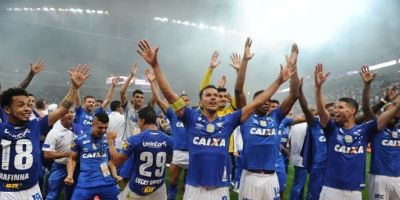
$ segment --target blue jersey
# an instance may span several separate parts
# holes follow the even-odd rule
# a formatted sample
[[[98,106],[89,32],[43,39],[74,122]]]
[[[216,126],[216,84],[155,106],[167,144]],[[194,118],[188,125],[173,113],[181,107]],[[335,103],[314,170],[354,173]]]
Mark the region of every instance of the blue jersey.
[[[39,174],[38,172],[42,165],[40,155],[41,151],[40,142],[40,135],[46,133],[51,129],[48,125],[48,116],[40,119],[36,119],[29,122],[23,126],[19,126],[9,123],[0,124],[0,135],[1,143],[0,154],[1,158],[0,179],[0,191],[15,191],[24,190],[32,187],[38,183]]]
[[[187,184],[192,186],[209,187],[226,187],[230,185],[230,156],[228,152],[230,137],[234,130],[240,123],[240,119],[242,114],[241,110],[230,113],[222,117],[217,117],[214,121],[210,122],[197,110],[186,107],[183,114],[182,120],[189,135],[188,145],[189,153],[189,169],[187,177]]]
[[[290,127],[293,123],[293,118],[289,118],[285,117],[280,123],[279,126],[279,130],[278,134],[281,138],[281,144],[285,147],[287,147],[288,138],[289,138]]]
[[[178,119],[175,113],[170,106],[165,114],[168,119],[170,122],[171,127],[172,131],[172,137],[174,144],[174,150],[182,150],[187,151],[188,147],[188,135],[184,126],[181,120]]]
[[[397,125],[397,127],[390,127],[392,128],[387,127],[374,136],[371,142],[372,151],[371,160],[370,173],[372,174],[399,177],[400,175],[400,125]]]
[[[160,131],[148,130],[148,129],[138,134],[129,137],[124,145],[123,154],[129,157],[134,153],[132,171],[129,183],[129,188],[135,193],[139,195],[147,195],[155,191],[164,184],[165,178],[165,168],[167,160],[167,155],[172,156],[173,146],[172,138]]]
[[[313,122],[308,126],[307,130],[307,134],[309,133],[311,137],[312,141],[312,153],[313,151],[312,160],[312,168],[325,168],[326,166],[327,152],[327,148],[325,135],[323,130],[320,125],[319,120],[319,118],[314,118]]]
[[[96,109],[91,113],[86,112],[86,110],[81,106],[75,109],[75,122],[83,127],[84,131],[90,131],[92,126],[93,118],[94,115],[99,112],[103,111],[103,109],[101,107]]]
[[[93,137],[91,131],[87,131],[75,138],[71,146],[71,151],[78,153],[79,159],[80,168],[78,180],[77,187],[82,188],[94,188],[100,186],[111,185],[115,184],[115,180],[110,174],[106,175],[103,175],[102,169],[101,165],[108,167],[109,155],[109,147],[105,136],[98,138]]]
[[[324,181],[324,185],[333,188],[345,190],[362,190],[365,185],[366,152],[368,141],[373,134],[377,133],[377,120],[375,119],[358,125],[354,125],[351,129],[346,129],[342,128],[332,120],[330,120],[324,130],[327,141],[327,158],[326,177]]]
[[[277,170],[277,165],[280,149],[280,139],[278,132],[279,125],[284,116],[280,108],[278,108],[268,115],[260,116],[256,114],[251,115],[240,127],[242,135],[243,141],[243,149],[242,153],[243,157],[243,169],[258,170]]]

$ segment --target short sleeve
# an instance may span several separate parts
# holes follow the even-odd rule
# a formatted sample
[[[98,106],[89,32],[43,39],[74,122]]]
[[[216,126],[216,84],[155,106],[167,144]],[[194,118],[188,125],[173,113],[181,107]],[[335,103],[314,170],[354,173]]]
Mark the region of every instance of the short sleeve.
[[[71,151],[79,153],[79,150],[78,139],[76,136],[71,143]]]
[[[375,118],[362,124],[362,128],[364,129],[366,133],[369,137],[376,133],[378,133],[378,130],[377,119]]]
[[[190,118],[195,114],[193,113],[197,111],[187,107],[184,108],[184,112],[183,114],[180,118],[181,121],[185,124],[189,122],[190,122]]]
[[[168,107],[167,111],[166,111],[165,115],[171,122],[174,117],[175,116],[176,116],[175,112],[173,111],[172,107]]]
[[[55,151],[55,147],[57,142],[56,137],[56,135],[54,131],[50,131],[46,138],[44,143],[43,146],[42,150],[45,151]]]
[[[46,115],[46,116],[39,120],[39,126],[40,134],[42,134],[47,135],[47,134],[51,129],[53,127],[49,126],[48,121],[48,115]]]
[[[323,130],[326,137],[328,137],[333,132],[336,125],[333,119],[330,119],[327,124],[326,127],[324,127],[320,124]]]
[[[242,109],[238,110],[227,115],[226,116],[228,121],[232,124],[233,128],[234,128],[240,124],[240,120],[242,115]]]
[[[137,137],[135,136],[130,136],[127,140],[123,142],[122,147],[122,152],[125,156],[130,157],[134,151],[135,145],[135,141]]]
[[[272,114],[278,121],[279,122],[281,122],[285,117],[284,113],[283,113],[281,108],[279,107],[273,111]]]

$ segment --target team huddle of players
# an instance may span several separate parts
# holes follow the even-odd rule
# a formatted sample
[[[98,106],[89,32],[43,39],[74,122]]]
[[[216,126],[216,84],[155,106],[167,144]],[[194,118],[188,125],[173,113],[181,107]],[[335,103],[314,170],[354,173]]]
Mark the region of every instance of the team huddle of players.
[[[8,89],[1,94],[0,155],[1,159],[0,180],[0,199],[31,199],[36,200],[43,199],[39,184],[41,177],[42,161],[41,154],[43,150],[44,158],[54,160],[49,174],[46,199],[57,199],[62,189],[66,199],[175,199],[180,172],[187,169],[185,184],[184,199],[228,200],[231,183],[231,148],[233,140],[233,133],[241,135],[244,147],[234,155],[240,158],[240,178],[237,183],[240,200],[283,199],[287,174],[285,156],[288,128],[295,123],[302,122],[307,123],[306,135],[302,153],[303,159],[302,163],[310,175],[307,198],[328,200],[339,199],[361,199],[361,192],[365,184],[366,146],[371,142],[372,150],[369,189],[371,199],[400,199],[400,142],[399,135],[400,101],[396,87],[390,87],[380,104],[369,106],[370,86],[376,74],[363,66],[359,72],[364,85],[362,100],[362,115],[357,116],[359,104],[351,98],[340,98],[336,103],[324,103],[322,86],[330,74],[324,72],[322,63],[315,66],[315,111],[309,108],[302,89],[303,80],[299,78],[297,71],[298,48],[295,44],[275,80],[263,90],[256,92],[251,102],[247,102],[243,89],[248,62],[255,56],[251,51],[252,41],[248,38],[245,43],[243,58],[236,54],[231,55],[232,65],[237,73],[233,100],[226,92],[224,76],[217,87],[209,84],[213,70],[220,64],[217,51],[212,56],[210,66],[200,87],[198,107],[189,107],[189,97],[185,94],[178,96],[170,86],[158,62],[158,48],[154,48],[146,41],[139,41],[138,52],[151,67],[144,72],[151,85],[152,99],[147,106],[143,106],[143,92],[135,89],[130,102],[127,95],[128,86],[134,81],[137,69],[136,65],[132,66],[131,72],[120,89],[120,101],[111,101],[117,84],[115,79],[104,100],[98,102],[91,96],[86,96],[81,104],[79,89],[89,77],[89,66],[80,64],[68,71],[71,81],[71,88],[57,108],[48,113],[42,113],[33,107],[31,97],[25,90],[33,76],[45,68],[43,60],[33,64],[26,80],[18,87]],[[171,137],[159,130],[155,103],[169,120]],[[290,79],[290,92],[281,104],[271,98],[280,86]],[[287,117],[297,99],[305,116],[297,120]],[[165,184],[165,170],[168,162],[172,182],[167,191]],[[106,111],[109,105],[111,112]]]

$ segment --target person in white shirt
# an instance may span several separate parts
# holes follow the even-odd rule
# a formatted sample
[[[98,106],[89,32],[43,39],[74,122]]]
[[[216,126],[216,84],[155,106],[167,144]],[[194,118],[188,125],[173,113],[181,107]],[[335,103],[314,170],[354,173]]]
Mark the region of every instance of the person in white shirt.
[[[62,189],[65,188],[64,194],[66,200],[70,199],[73,192],[73,187],[64,185],[64,180],[67,175],[67,170],[66,166],[70,150],[71,143],[73,140],[74,136],[80,134],[83,130],[76,125],[75,124],[73,129],[73,109],[70,109],[68,113],[55,123],[53,127],[48,134],[46,138],[42,149],[44,152],[44,157],[47,159],[54,159],[50,172],[48,180],[49,184],[48,192],[46,198],[48,200],[53,200],[57,199]]]
[[[117,136],[115,140],[115,146],[117,150],[121,150],[122,148],[124,131],[125,127],[125,118],[123,114],[123,111],[122,106],[120,101],[112,101],[110,105],[111,112],[109,115],[109,125],[108,123],[107,133],[110,132],[116,132]]]
[[[295,170],[295,175],[290,195],[290,200],[302,200],[304,195],[304,188],[307,176],[307,171],[303,166],[302,161],[303,163],[303,159],[300,154],[300,153],[302,149],[306,133],[307,125],[307,123],[301,123],[295,125],[291,127],[289,134],[290,140],[289,138],[290,144],[290,160],[294,166]]]

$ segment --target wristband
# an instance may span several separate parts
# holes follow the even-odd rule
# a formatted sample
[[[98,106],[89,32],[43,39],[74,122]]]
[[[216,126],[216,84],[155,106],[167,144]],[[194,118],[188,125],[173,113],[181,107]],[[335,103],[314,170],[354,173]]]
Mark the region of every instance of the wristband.
[[[181,98],[178,98],[175,102],[171,104],[172,109],[176,112],[184,108],[186,105],[185,101]]]

